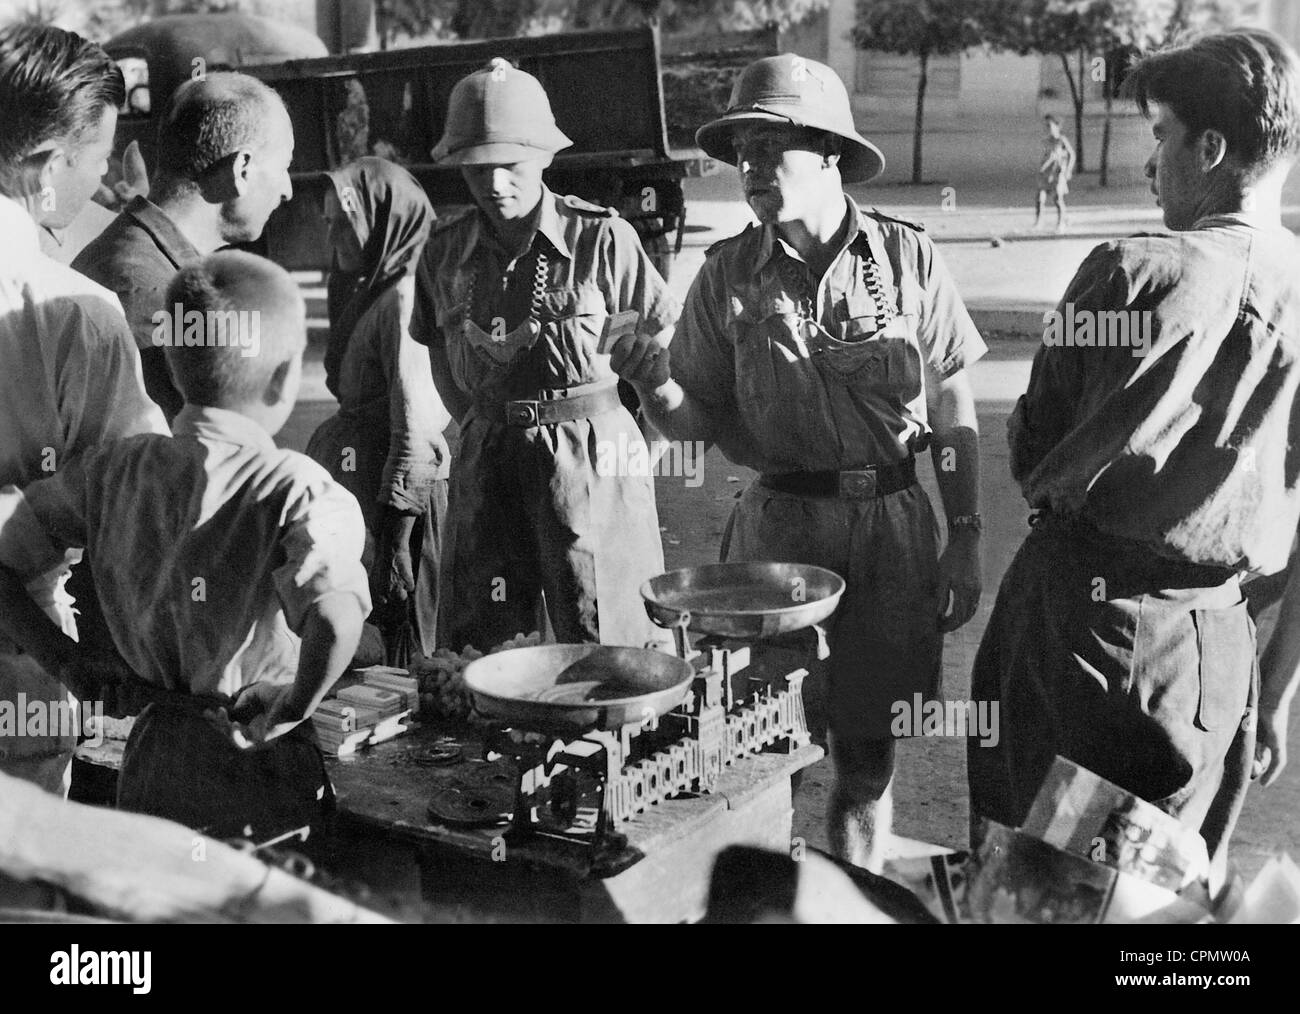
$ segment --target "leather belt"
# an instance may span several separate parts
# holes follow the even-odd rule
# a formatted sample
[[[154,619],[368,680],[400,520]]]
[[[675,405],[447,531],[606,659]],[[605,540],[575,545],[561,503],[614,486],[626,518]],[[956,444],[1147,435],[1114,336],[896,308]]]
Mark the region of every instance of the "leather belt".
[[[537,392],[539,396],[551,395],[534,399],[519,399],[502,402],[478,401],[477,406],[481,414],[494,421],[522,428],[565,422],[597,415],[622,405],[615,380]]]
[[[1199,563],[1162,556],[1151,546],[1139,541],[1105,532],[1086,518],[1065,516],[1050,509],[1038,509],[1029,519],[1030,526],[1037,532],[1083,544],[1103,554],[1112,561],[1116,572],[1141,577],[1164,588],[1214,588],[1240,577],[1240,572],[1230,567]]]
[[[882,497],[908,488],[916,483],[915,458],[910,457],[898,463],[877,465],[867,469],[848,471],[817,471],[765,474],[760,477],[760,484],[769,489],[801,496],[826,497],[838,497],[863,500]]]

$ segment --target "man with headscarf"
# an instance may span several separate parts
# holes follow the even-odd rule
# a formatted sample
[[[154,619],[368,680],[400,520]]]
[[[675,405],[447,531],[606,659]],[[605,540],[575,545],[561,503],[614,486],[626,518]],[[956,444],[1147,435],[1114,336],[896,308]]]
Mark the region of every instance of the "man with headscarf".
[[[403,168],[379,158],[365,157],[329,173],[323,208],[335,257],[329,281],[330,340],[325,361],[327,386],[340,402],[339,412],[317,428],[306,451],[359,500],[367,529],[367,559],[378,624],[385,633],[401,634],[411,620],[426,655],[436,648],[439,546],[447,505],[448,448],[442,434],[450,419],[433,382],[427,354],[410,336],[415,267],[434,220],[433,208],[419,183]],[[406,665],[400,646],[388,635],[389,664]]]
[[[273,209],[293,195],[288,171],[294,148],[292,123],[281,98],[256,78],[229,72],[214,72],[178,87],[159,133],[157,164],[147,197],[137,195],[111,225],[75,257],[72,267],[118,294],[140,353],[147,390],[171,421],[184,403],[168,372],[163,347],[154,346],[155,312],[163,309],[165,289],[177,270],[224,246],[258,239]]]
[[[598,351],[604,323],[614,314],[633,312],[638,333],[664,335],[676,320],[678,307],[629,224],[610,210],[549,191],[541,177],[556,152],[572,144],[555,123],[546,94],[537,79],[498,59],[459,82],[452,91],[444,134],[434,152],[439,165],[459,167],[477,206],[439,221],[420,261],[412,335],[429,346],[434,377],[444,401],[461,425],[461,449],[451,472],[444,617],[451,644],[487,647],[536,627],[541,596],[558,641],[640,645],[656,637],[639,596],[639,585],[664,569],[652,478],[644,468],[597,467],[604,448],[647,451],[635,421],[622,405],[608,357]]]

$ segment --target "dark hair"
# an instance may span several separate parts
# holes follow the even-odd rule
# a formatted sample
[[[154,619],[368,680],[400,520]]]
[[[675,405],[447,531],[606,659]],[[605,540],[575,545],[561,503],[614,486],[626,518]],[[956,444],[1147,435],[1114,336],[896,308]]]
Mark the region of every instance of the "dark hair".
[[[160,121],[157,160],[159,175],[179,181],[195,181],[217,163],[242,148],[258,150],[270,141],[271,110],[285,107],[276,92],[258,79],[234,72],[213,72],[202,78],[185,82],[174,94],[167,115]]]
[[[1050,113],[1044,116],[1044,120],[1049,123],[1059,126],[1061,125],[1061,120],[1057,115]]]
[[[1300,153],[1300,63],[1294,50],[1274,34],[1256,28],[1206,35],[1146,57],[1131,70],[1124,84],[1125,94],[1134,98],[1144,115],[1149,115],[1152,102],[1167,105],[1186,128],[1191,140],[1211,128],[1224,136],[1229,151],[1248,170],[1265,170]]]
[[[173,344],[165,350],[170,372],[187,403],[215,407],[231,406],[261,400],[276,369],[306,348],[305,306],[295,284],[283,267],[246,251],[219,251],[176,273],[168,287],[163,308],[170,318],[180,317],[179,322],[163,320],[174,328],[183,328],[191,311],[203,314],[203,343],[191,345]],[[256,326],[256,348],[250,353],[251,342],[243,345],[231,326]],[[230,314],[256,314],[231,320]]]
[[[32,158],[36,151],[53,140],[74,146],[80,144],[84,135],[98,125],[107,107],[118,108],[125,100],[125,87],[120,69],[101,47],[74,33],[50,26],[19,24],[0,29],[0,192],[15,197],[36,192],[44,158]]]

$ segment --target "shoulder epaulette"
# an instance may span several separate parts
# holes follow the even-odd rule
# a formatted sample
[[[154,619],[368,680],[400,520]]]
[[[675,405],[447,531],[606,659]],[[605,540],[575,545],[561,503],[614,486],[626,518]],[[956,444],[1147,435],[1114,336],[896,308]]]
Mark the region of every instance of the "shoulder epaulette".
[[[918,232],[925,232],[925,226],[922,224],[902,219],[885,214],[874,207],[864,213],[868,216],[879,221],[884,221],[893,223],[904,226]]]
[[[718,250],[729,244],[740,240],[746,236],[753,230],[760,227],[756,224],[751,222],[741,232],[717,241],[707,248],[705,254],[706,258]]]
[[[573,195],[563,195],[562,200],[563,204],[570,209],[584,213],[602,217],[617,217],[618,213],[614,208],[598,205],[584,200]]]

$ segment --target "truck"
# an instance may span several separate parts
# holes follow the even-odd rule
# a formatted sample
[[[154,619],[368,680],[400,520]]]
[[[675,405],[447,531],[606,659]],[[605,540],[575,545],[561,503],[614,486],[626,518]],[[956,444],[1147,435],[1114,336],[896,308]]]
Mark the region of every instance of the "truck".
[[[430,152],[441,136],[450,92],[458,80],[499,56],[539,78],[549,95],[558,125],[575,143],[557,155],[544,178],[551,189],[616,209],[637,231],[649,256],[665,278],[680,247],[686,162],[673,159],[668,150],[656,28],[581,32],[412,47],[381,52],[325,55],[324,44],[304,30],[238,14],[162,17],[113,38],[104,47],[121,64],[128,83],[128,99],[118,118],[117,152],[136,140],[147,166],[152,166],[157,125],[174,89],[191,76],[229,67],[262,79],[284,99],[295,127],[295,150],[290,170],[295,196],[272,215],[260,245],[261,251],[290,270],[329,270],[330,251],[321,210],[327,171],[363,155],[380,155],[404,165],[421,183],[438,211],[472,201],[458,171],[434,167]]]

